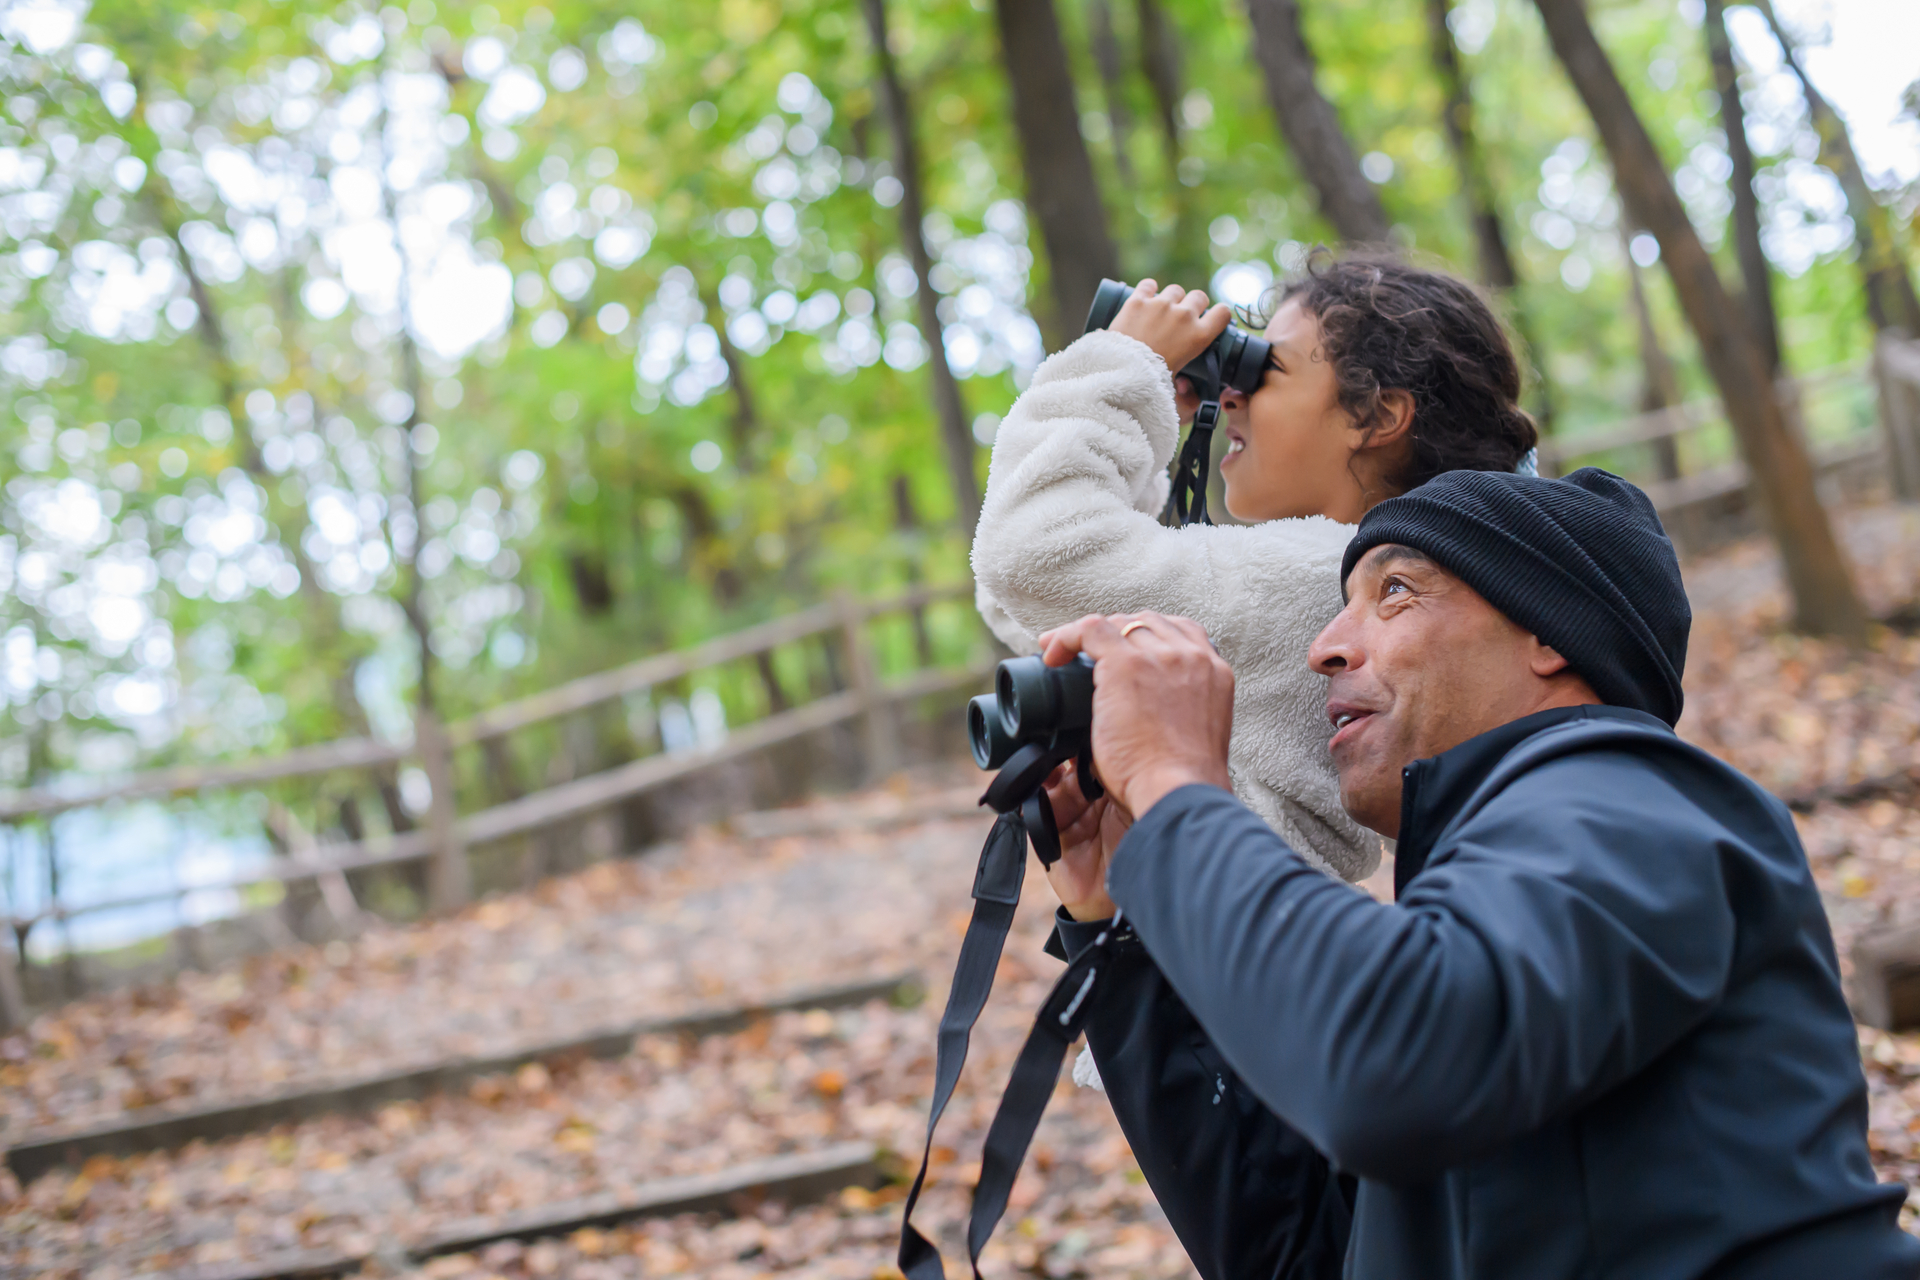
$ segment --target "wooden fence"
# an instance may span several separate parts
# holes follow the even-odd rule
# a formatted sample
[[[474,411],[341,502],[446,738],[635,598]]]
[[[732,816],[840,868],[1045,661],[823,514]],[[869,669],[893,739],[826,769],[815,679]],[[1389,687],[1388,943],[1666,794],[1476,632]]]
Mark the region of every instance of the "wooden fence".
[[[1920,502],[1920,342],[1883,334],[1866,366],[1843,366],[1781,381],[1782,398],[1820,476],[1874,471],[1884,477],[1894,498]],[[1697,533],[1697,518],[1713,507],[1742,507],[1749,477],[1718,398],[1704,398],[1541,442],[1542,474],[1562,474],[1588,462],[1605,465],[1640,484],[1677,534]]]
[[[497,706],[450,725],[420,714],[410,743],[358,738],[296,749],[268,759],[158,770],[85,789],[0,792],[0,824],[42,823],[73,810],[143,799],[240,791],[348,772],[391,771],[412,760],[426,773],[431,797],[423,825],[382,835],[326,842],[298,835],[270,866],[216,883],[183,884],[77,904],[55,898],[38,912],[11,918],[21,954],[34,927],[86,914],[180,899],[191,893],[312,882],[336,916],[357,910],[344,877],[350,872],[426,862],[425,902],[432,911],[454,910],[472,894],[471,848],[562,827],[729,761],[845,723],[860,722],[866,761],[880,764],[898,759],[896,706],[923,696],[950,692],[984,680],[987,662],[935,665],[922,618],[926,607],[967,597],[969,585],[920,588],[885,600],[863,602],[847,596],[679,651],[661,654]],[[492,752],[511,735],[604,706],[742,659],[754,659],[768,691],[768,715],[728,730],[724,740],[683,751],[659,751],[463,814],[457,811],[455,753],[466,746]],[[1869,368],[1841,367],[1783,383],[1782,389],[1821,474],[1871,465],[1886,474],[1897,497],[1920,501],[1920,342],[1882,337]],[[1716,503],[1739,503],[1748,479],[1716,400],[1703,399],[1542,443],[1542,470],[1555,475],[1587,459],[1601,462],[1641,483],[1673,528]],[[774,650],[820,636],[840,657],[827,693],[789,707],[769,660]],[[869,625],[882,615],[913,615],[920,661],[913,670],[884,679],[875,660]],[[0,946],[0,1025],[18,1025],[26,1014],[11,947]],[[1837,395],[1856,399],[1841,415],[1813,411],[1816,401]],[[1877,399],[1877,428],[1861,420],[1866,396]]]
[[[1886,445],[1888,470],[1896,496],[1905,501],[1920,501],[1920,340],[1904,341],[1884,334],[1875,347],[1873,372]]]
[[[1718,398],[1706,398],[1637,415],[1599,428],[1543,440],[1540,449],[1542,474],[1561,474],[1591,462],[1626,476],[1641,486],[1673,530],[1684,535],[1696,514],[1715,504],[1741,504],[1749,479]],[[1838,413],[1824,411],[1819,401],[1867,394],[1869,372],[1858,366],[1846,366],[1782,381],[1781,390],[1819,473],[1825,475],[1880,457],[1886,450],[1886,432],[1858,419],[1843,402]]]
[[[456,910],[472,895],[471,848],[563,827],[727,762],[848,722],[859,722],[867,767],[881,771],[900,759],[899,706],[983,683],[992,664],[977,653],[956,664],[936,664],[927,635],[924,612],[933,605],[971,600],[971,585],[922,587],[883,600],[863,601],[849,595],[675,652],[662,653],[493,707],[468,719],[443,725],[420,713],[409,743],[357,738],[300,748],[270,758],[157,770],[82,789],[22,790],[0,793],[0,824],[43,823],[74,810],[139,800],[248,790],[346,772],[392,770],[412,761],[426,773],[431,795],[422,826],[354,840],[297,842],[268,866],[214,883],[185,883],[78,904],[54,899],[38,911],[11,918],[21,954],[34,927],[86,914],[179,900],[191,893],[313,882],[336,917],[358,911],[344,878],[348,873],[424,862],[428,910]],[[754,660],[766,689],[767,715],[726,729],[723,739],[680,750],[661,750],[465,814],[458,812],[455,753],[463,747],[486,747],[534,726],[580,715],[745,659]],[[775,649],[821,640],[831,674],[821,695],[794,706],[770,659]],[[880,617],[906,614],[912,621],[914,668],[888,678],[876,660],[871,624]],[[20,1025],[27,1014],[12,947],[0,945],[0,1025]]]

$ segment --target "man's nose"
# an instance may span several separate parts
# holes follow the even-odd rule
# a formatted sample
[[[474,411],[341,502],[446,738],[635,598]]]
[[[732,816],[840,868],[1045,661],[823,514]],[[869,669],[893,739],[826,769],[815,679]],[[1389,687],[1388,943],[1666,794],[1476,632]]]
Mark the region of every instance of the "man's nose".
[[[1243,409],[1247,406],[1249,398],[1245,393],[1233,388],[1227,388],[1221,394],[1220,403],[1224,411],[1234,411]]]
[[[1358,642],[1358,628],[1351,616],[1351,608],[1343,610],[1323,628],[1310,647],[1308,657],[1310,668],[1318,674],[1328,676],[1357,667],[1363,661]]]

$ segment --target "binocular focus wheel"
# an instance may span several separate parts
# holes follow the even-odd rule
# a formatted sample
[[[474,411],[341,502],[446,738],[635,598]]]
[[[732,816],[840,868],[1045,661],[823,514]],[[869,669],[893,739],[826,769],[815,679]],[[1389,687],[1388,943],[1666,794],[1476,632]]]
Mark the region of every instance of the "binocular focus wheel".
[[[1091,742],[1077,759],[1075,765],[1075,777],[1083,798],[1090,803],[1101,798],[1106,794],[1093,766]]]
[[[1049,868],[1060,859],[1062,853],[1056,819],[1051,805],[1044,791],[1037,791],[1026,800],[1021,809],[1021,819],[1036,855],[1044,868]]]

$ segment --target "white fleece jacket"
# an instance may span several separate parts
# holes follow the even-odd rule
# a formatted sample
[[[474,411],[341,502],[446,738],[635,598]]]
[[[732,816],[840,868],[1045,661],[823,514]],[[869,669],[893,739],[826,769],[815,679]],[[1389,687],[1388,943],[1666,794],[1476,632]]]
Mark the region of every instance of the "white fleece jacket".
[[[1325,713],[1326,681],[1306,666],[1309,643],[1342,606],[1338,567],[1354,528],[1325,517],[1289,518],[1252,526],[1160,526],[1179,429],[1171,376],[1162,359],[1135,339],[1102,330],[1087,334],[1043,363],[998,430],[972,558],[978,608],[994,633],[1017,652],[1034,652],[1037,634],[1087,614],[1149,610],[1193,619],[1202,625],[1236,674],[1235,717],[1229,762],[1234,791],[1300,854],[1348,882],[1363,879],[1380,864],[1382,841],[1349,818],[1340,805]]]

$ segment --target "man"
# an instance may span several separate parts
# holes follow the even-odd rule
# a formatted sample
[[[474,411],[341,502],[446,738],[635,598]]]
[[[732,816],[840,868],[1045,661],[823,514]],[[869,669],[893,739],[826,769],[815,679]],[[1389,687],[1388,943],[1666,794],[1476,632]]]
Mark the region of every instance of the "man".
[[[1920,1245],[1895,1225],[1904,1190],[1875,1184],[1865,1141],[1866,1091],[1827,924],[1788,812],[1755,784],[1675,736],[1690,615],[1672,548],[1644,494],[1591,468],[1561,480],[1455,471],[1370,510],[1344,558],[1347,606],[1315,641],[1308,660],[1328,678],[1332,752],[1349,812],[1397,844],[1394,904],[1380,904],[1313,870],[1226,790],[1233,676],[1194,623],[1152,615],[1086,619],[1047,637],[1048,661],[1096,658],[1094,761],[1111,799],[1086,805],[1070,775],[1051,789],[1067,852],[1050,873],[1064,906],[1057,943],[1077,956],[1122,912],[1086,1034],[1118,1117],[1169,1218],[1207,1280],[1668,1278],[1909,1280],[1920,1273]]]

